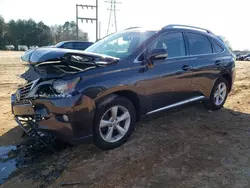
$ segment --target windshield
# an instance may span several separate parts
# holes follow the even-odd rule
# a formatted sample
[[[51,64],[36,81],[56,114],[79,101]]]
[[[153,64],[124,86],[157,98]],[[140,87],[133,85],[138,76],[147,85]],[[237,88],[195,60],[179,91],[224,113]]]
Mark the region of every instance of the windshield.
[[[97,53],[111,56],[123,59],[129,56],[135,52],[136,48],[155,33],[154,31],[141,32],[139,31],[124,31],[126,32],[121,32],[110,35],[99,41],[94,44],[85,50],[85,51],[93,53]]]

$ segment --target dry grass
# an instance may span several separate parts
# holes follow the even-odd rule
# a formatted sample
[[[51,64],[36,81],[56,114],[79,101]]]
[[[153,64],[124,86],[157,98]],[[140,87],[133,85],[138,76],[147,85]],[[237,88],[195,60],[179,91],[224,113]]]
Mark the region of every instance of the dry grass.
[[[72,149],[48,156],[44,156],[36,163],[24,169],[14,177],[6,182],[3,187],[13,188],[26,187],[47,187],[50,183],[50,187],[60,187],[61,182],[70,181],[81,181],[82,185],[77,185],[72,187],[101,187],[105,188],[122,187],[174,187],[178,188],[211,187],[242,188],[250,187],[250,155],[249,151],[250,131],[250,62],[237,62],[237,78],[232,91],[224,108],[216,112],[209,112],[202,105],[198,105],[145,122],[138,123],[137,128],[133,135],[131,140],[121,147],[108,152],[99,151],[94,147],[79,146]],[[0,113],[1,135],[0,144],[9,144],[17,140],[16,134],[10,131],[15,125],[11,115],[9,95],[15,91],[16,87],[23,82],[18,76],[23,73],[24,69],[19,58],[22,53],[14,52],[0,52]],[[69,158],[67,168],[54,183],[51,177],[57,173],[55,166],[61,165],[62,161],[61,158]]]

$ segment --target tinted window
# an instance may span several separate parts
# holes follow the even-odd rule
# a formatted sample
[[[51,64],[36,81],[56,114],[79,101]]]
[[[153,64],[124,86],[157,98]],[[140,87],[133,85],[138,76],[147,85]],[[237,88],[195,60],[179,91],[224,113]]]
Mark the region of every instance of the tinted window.
[[[182,33],[166,33],[158,38],[152,45],[149,50],[156,49],[167,49],[168,55],[168,57],[178,57],[185,56],[185,46],[183,37]]]
[[[197,55],[204,54],[208,54],[212,53],[212,45],[208,39],[208,38],[202,35],[198,34],[190,33],[186,33],[188,41],[189,47],[190,56],[191,55]]]
[[[215,53],[219,53],[223,51],[224,49],[220,46],[216,44],[214,44],[215,52]]]
[[[73,49],[73,43],[71,42],[67,42],[69,43],[65,43],[62,47],[63,48],[69,49]]]
[[[77,42],[73,44],[75,49],[80,49],[84,50],[91,45],[88,43],[81,42]]]

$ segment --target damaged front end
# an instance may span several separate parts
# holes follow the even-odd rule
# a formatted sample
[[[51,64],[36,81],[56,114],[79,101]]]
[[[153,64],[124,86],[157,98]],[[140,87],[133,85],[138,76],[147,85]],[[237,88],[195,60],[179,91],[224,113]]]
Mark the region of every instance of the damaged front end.
[[[82,52],[72,50],[58,49],[43,48],[29,51],[21,58],[25,61],[29,63],[29,70],[20,77],[27,79],[27,83],[17,89],[16,93],[11,95],[11,100],[12,112],[18,125],[29,135],[39,139],[46,134],[52,135],[60,138],[68,142],[88,141],[92,140],[92,127],[95,104],[92,99],[82,94],[76,86],[79,84],[86,74],[86,72],[97,68],[104,67],[117,62],[117,58]]]

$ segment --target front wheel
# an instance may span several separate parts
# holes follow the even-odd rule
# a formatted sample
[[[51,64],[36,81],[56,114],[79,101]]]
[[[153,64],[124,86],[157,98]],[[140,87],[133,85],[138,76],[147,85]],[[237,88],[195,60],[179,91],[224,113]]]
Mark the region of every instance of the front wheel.
[[[94,122],[94,144],[101,149],[105,149],[104,150],[116,148],[126,142],[132,133],[135,127],[136,119],[136,112],[134,106],[131,101],[124,97],[119,96],[115,95],[112,95],[97,105],[97,109]]]
[[[217,110],[223,107],[223,106],[226,101],[228,95],[229,89],[227,80],[223,78],[219,78],[215,83],[210,96],[209,100],[205,102],[205,105],[211,110]]]

